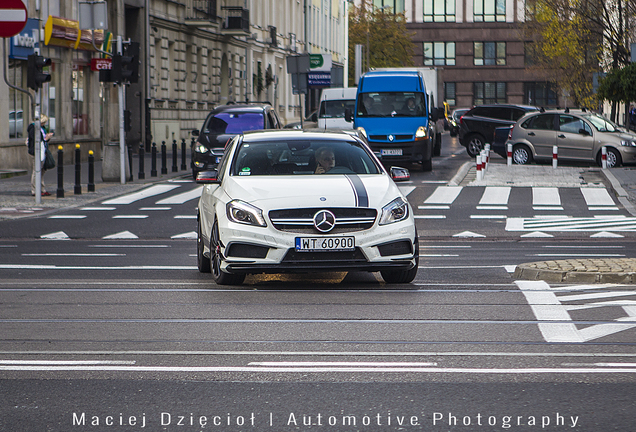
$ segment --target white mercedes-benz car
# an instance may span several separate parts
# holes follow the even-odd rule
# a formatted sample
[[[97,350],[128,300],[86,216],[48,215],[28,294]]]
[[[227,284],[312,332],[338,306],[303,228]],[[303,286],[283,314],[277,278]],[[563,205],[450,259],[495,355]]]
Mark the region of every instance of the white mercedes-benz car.
[[[353,132],[280,130],[249,132],[235,137],[227,146],[217,170],[198,173],[197,182],[205,185],[198,206],[198,267],[200,272],[211,272],[217,284],[240,285],[247,274],[334,271],[379,271],[386,283],[409,283],[416,277],[419,257],[418,241],[412,209],[394,181],[409,180],[408,170],[394,167],[388,173],[364,141]]]

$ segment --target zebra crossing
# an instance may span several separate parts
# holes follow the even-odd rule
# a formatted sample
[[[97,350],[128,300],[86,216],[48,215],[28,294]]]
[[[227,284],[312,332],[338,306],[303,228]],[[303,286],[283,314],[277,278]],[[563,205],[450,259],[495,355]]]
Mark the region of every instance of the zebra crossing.
[[[416,219],[445,219],[453,207],[461,207],[475,202],[474,197],[464,198],[467,189],[471,190],[471,195],[476,191],[481,191],[481,195],[474,206],[475,214],[470,214],[468,219],[501,219],[506,221],[505,230],[510,231],[528,232],[581,231],[606,232],[619,231],[636,231],[636,218],[621,213],[621,208],[605,187],[580,187],[576,188],[491,186],[483,187],[471,187],[444,185],[438,187],[425,199],[421,205],[417,205]],[[517,214],[522,206],[523,211],[533,212],[531,216],[510,216],[511,206],[511,198],[516,194],[527,194],[529,189],[531,198],[530,205],[518,202],[514,209]],[[568,200],[577,206],[577,213],[587,209],[588,215],[568,215],[563,204]],[[579,201],[585,204],[584,208],[580,209]]]

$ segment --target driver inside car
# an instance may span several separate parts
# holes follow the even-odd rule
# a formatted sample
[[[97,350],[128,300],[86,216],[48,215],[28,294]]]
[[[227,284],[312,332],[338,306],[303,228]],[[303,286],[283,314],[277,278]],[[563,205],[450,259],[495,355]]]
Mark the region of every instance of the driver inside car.
[[[334,153],[332,149],[328,147],[320,147],[316,152],[316,158],[317,166],[315,172],[317,174],[323,174],[334,168],[335,164],[335,157]]]

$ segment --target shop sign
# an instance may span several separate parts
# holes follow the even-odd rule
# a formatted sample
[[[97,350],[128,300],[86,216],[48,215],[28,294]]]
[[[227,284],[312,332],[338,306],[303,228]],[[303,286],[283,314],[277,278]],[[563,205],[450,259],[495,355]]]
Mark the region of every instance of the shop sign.
[[[89,51],[96,51],[93,45],[93,39],[97,47],[101,46],[104,41],[104,30],[80,30],[78,21],[54,16],[49,16],[45,25],[45,36],[44,41],[47,46],[56,46]]]
[[[28,19],[24,29],[18,34],[10,38],[10,46],[9,57],[16,59],[27,59],[28,55],[33,54],[36,42],[33,36],[33,30],[38,28],[39,24],[39,20],[35,19]]]
[[[92,58],[91,61],[91,71],[111,70],[112,66],[112,59],[108,58],[103,59],[97,58]]]
[[[308,74],[308,85],[311,87],[329,87],[331,84],[331,79],[332,57],[330,54],[310,54],[310,71]]]

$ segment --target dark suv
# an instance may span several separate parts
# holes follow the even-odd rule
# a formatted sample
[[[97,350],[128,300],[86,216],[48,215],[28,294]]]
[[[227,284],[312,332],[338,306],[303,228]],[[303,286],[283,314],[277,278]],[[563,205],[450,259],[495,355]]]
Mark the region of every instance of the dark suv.
[[[496,128],[513,125],[520,118],[524,115],[530,112],[539,111],[539,108],[533,106],[501,104],[476,106],[462,116],[459,127],[459,138],[460,142],[467,150],[468,156],[475,157],[483,149],[486,143],[492,143],[494,138],[494,132]]]
[[[229,103],[229,104],[217,107],[210,112],[203,124],[201,131],[193,130],[192,135],[198,138],[192,150],[192,172],[195,179],[199,172],[215,168],[223,155],[226,143],[233,137],[246,131],[268,129],[282,129],[282,124],[277,114],[269,103]]]

